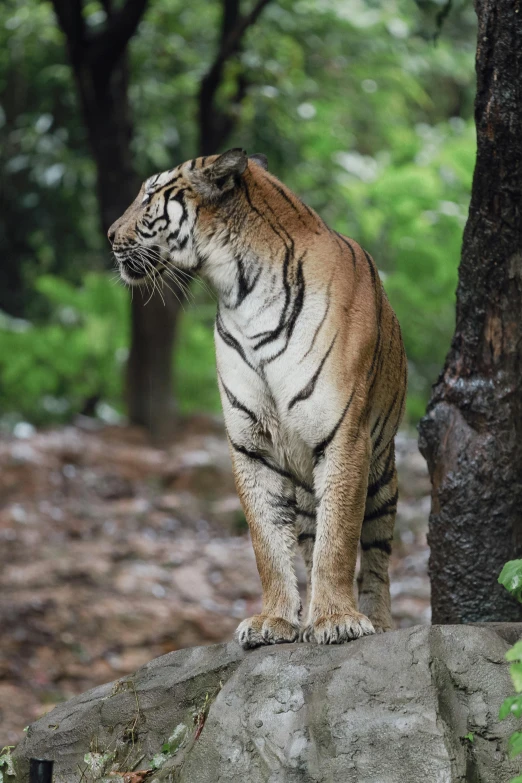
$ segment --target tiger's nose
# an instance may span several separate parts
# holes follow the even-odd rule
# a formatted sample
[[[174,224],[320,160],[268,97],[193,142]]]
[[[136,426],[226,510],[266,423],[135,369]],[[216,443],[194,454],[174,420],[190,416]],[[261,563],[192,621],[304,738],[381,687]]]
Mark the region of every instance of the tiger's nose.
[[[116,235],[116,223],[114,223],[109,229],[107,233],[108,238],[111,244],[111,246],[114,242]]]

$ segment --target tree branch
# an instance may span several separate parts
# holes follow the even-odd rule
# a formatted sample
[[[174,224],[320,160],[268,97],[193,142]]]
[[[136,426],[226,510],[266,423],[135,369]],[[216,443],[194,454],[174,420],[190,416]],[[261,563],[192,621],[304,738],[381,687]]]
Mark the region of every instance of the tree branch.
[[[220,63],[221,65],[235,53],[236,53],[240,45],[242,38],[249,27],[254,25],[264,8],[271,0],[259,0],[250,13],[243,17],[240,17],[237,23],[223,43],[217,57],[213,67]]]
[[[136,30],[147,8],[148,0],[127,0],[125,4],[120,10],[108,14],[108,22],[106,28],[91,39],[92,44],[90,58],[92,65],[103,62],[103,68],[109,73],[124,53],[129,42]]]
[[[110,38],[110,45],[118,50],[118,57],[122,54],[128,43],[134,34],[144,14],[148,4],[148,0],[127,0],[123,8],[112,15],[106,33]]]
[[[71,62],[77,68],[87,57],[91,67],[98,65],[103,68],[108,75],[125,51],[129,41],[134,34],[148,4],[148,0],[127,0],[124,6],[118,11],[114,12],[110,0],[102,0],[102,4],[107,14],[107,23],[103,31],[95,34],[87,34],[83,12],[83,5],[82,0],[51,0],[61,28],[66,36]]]
[[[222,47],[228,37],[236,26],[241,16],[240,11],[240,4],[241,0],[223,0],[223,10],[221,26],[220,48]]]
[[[230,131],[232,123],[223,112],[219,112],[214,105],[215,98],[222,81],[225,63],[238,52],[241,46],[242,40],[248,28],[255,24],[261,13],[270,0],[259,0],[248,15],[240,16],[239,0],[223,0],[223,16],[221,42],[214,61],[201,83],[199,98],[200,154],[208,154],[216,150]],[[244,94],[244,89],[237,93]]]
[[[82,0],[51,0],[56,15],[60,26],[66,37],[70,58],[73,66],[77,66],[84,57],[86,44],[86,35],[85,24],[82,11]]]

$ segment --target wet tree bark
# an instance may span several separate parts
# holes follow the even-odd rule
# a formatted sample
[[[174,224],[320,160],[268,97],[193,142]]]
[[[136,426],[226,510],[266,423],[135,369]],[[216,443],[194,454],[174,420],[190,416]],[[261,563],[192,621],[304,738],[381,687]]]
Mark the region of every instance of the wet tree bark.
[[[504,562],[522,555],[522,0],[475,0],[479,24],[477,55],[477,94],[475,108],[478,148],[469,215],[464,235],[457,293],[456,330],[443,371],[434,387],[427,412],[420,426],[420,448],[428,463],[432,484],[432,506],[429,531],[433,621],[439,623],[522,620],[522,609],[496,581]]]
[[[69,55],[76,81],[84,120],[97,168],[97,185],[102,227],[105,232],[135,198],[140,186],[133,164],[130,146],[133,130],[128,97],[127,46],[146,8],[148,0],[129,0],[118,10],[113,12],[111,0],[104,0],[103,5],[109,18],[103,32],[94,34],[87,30],[83,16],[81,0],[52,0],[61,27],[66,35]],[[131,305],[131,338],[126,380],[128,417],[131,422],[144,426],[156,441],[171,437],[175,424],[175,404],[172,386],[172,367],[173,343],[179,308],[178,299],[167,289],[162,292],[165,302],[156,294],[150,298],[139,288],[134,293]]]

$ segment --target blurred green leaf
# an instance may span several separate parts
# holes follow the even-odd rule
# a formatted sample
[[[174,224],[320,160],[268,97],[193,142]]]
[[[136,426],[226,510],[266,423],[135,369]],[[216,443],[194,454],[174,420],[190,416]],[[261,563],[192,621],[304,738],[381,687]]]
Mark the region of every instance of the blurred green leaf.
[[[503,585],[518,601],[522,601],[522,560],[514,560],[506,562],[498,578],[499,583]]]

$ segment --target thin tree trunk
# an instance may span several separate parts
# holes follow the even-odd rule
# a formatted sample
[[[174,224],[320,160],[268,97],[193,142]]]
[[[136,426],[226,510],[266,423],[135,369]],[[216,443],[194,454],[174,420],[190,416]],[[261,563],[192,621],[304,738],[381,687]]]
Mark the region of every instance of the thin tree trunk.
[[[465,228],[457,294],[457,318],[455,335],[442,373],[434,387],[427,412],[420,426],[420,447],[428,463],[432,484],[432,507],[429,532],[433,622],[522,621],[522,609],[496,581],[504,562],[522,555],[522,0],[475,0],[478,22],[476,122],[478,149],[468,221]]]
[[[159,296],[154,295],[144,307],[143,297],[135,294],[132,300],[131,307],[132,318],[131,347],[127,368],[128,409],[132,421],[147,428],[156,442],[164,442],[173,436],[176,420],[176,408],[172,388],[172,360],[174,344],[175,329],[179,312],[179,306],[176,300],[170,301],[168,306],[164,306]],[[162,296],[170,292],[166,288]]]
[[[126,376],[126,397],[129,421],[147,428],[154,441],[166,441],[174,434],[176,417],[176,408],[172,385],[172,362],[175,331],[180,308],[178,300],[168,288],[162,289],[162,298],[156,293],[151,296],[142,288],[133,292],[131,307],[131,329],[130,350]],[[122,59],[113,70],[109,79],[102,73],[99,80],[93,79],[90,70],[85,73],[80,72],[79,86],[98,172],[98,194],[104,232],[122,214],[135,197],[140,185],[133,166],[130,148],[132,132],[127,95],[126,61]]]
[[[128,98],[128,77],[126,48],[147,5],[147,0],[128,0],[115,12],[111,0],[104,0],[103,4],[109,18],[106,31],[93,35],[86,29],[81,0],[53,0],[54,7],[67,38],[69,54],[76,80],[84,119],[97,169],[97,182],[101,221],[104,232],[120,216],[134,199],[140,186],[133,164],[131,149],[133,129]],[[139,289],[134,294],[131,307],[131,344],[126,376],[128,415],[130,422],[144,426],[155,440],[167,440],[173,433],[176,411],[172,388],[172,366],[174,335],[179,311],[178,300],[169,289],[162,290],[163,300],[157,293],[150,297]]]

